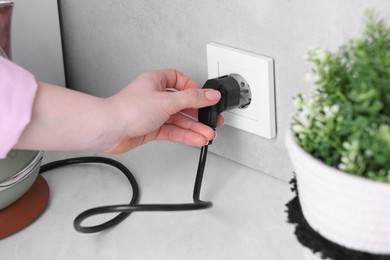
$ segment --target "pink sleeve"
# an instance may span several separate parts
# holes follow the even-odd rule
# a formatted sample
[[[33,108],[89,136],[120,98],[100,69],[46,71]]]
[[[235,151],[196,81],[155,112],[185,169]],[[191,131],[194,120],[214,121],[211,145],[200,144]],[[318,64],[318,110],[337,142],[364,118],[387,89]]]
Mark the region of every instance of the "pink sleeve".
[[[26,126],[30,121],[35,94],[37,90],[37,84],[33,75],[10,61],[0,56],[0,158],[4,158],[7,154],[17,142],[19,138]]]

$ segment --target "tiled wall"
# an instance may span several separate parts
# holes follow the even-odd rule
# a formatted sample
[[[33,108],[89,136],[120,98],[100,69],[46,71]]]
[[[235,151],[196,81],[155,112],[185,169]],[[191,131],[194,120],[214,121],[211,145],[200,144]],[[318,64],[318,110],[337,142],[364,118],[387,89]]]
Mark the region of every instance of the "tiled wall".
[[[61,0],[63,16],[68,77],[71,87],[101,96],[107,96],[114,93],[133,79],[139,73],[146,70],[164,68],[176,68],[189,75],[202,85],[207,78],[206,57],[206,43],[214,42],[275,58],[275,79],[277,126],[277,138],[269,140],[226,126],[218,131],[218,139],[212,146],[211,151],[286,181],[292,177],[292,169],[284,147],[284,137],[293,109],[291,98],[298,92],[308,92],[312,86],[304,77],[312,66],[303,59],[308,48],[316,46],[333,50],[360,31],[365,9],[375,9],[381,17],[390,20],[390,2],[386,0],[242,0],[118,0]]]

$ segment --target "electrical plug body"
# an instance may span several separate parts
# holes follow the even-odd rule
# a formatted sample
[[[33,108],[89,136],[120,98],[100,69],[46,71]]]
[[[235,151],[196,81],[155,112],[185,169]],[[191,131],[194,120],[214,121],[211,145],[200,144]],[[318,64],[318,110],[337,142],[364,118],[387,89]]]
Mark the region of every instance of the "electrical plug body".
[[[248,84],[244,78],[237,74],[231,74],[216,78],[210,79],[205,82],[203,88],[212,89],[218,90],[221,94],[221,98],[217,104],[208,107],[200,108],[198,114],[198,121],[211,127],[215,130],[217,123],[217,118],[219,114],[225,111],[230,110],[236,108],[245,108],[250,105],[251,99],[251,93],[250,88]]]

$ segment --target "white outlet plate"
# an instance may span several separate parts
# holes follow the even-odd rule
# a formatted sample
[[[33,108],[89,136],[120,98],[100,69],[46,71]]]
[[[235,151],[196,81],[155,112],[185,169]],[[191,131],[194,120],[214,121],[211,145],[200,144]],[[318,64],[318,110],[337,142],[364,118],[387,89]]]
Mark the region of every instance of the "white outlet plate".
[[[208,77],[213,78],[234,73],[241,75],[247,82],[250,87],[252,95],[251,105],[244,109],[234,109],[223,113],[225,123],[242,130],[270,139],[276,137],[275,112],[274,81],[273,59],[271,58],[214,43],[208,43],[207,48]]]

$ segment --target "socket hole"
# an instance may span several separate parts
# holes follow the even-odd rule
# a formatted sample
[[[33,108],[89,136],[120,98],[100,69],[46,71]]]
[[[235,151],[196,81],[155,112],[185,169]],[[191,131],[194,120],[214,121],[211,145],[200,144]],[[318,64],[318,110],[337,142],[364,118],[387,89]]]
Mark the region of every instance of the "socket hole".
[[[229,75],[234,78],[236,80],[240,87],[240,99],[238,107],[240,109],[244,109],[248,107],[250,105],[252,96],[251,92],[250,87],[245,78],[244,79],[241,75],[233,73]]]
[[[251,92],[249,84],[248,84],[245,82],[240,82],[241,87],[240,88],[240,93],[241,95],[239,109],[244,109],[248,107],[251,103]]]

